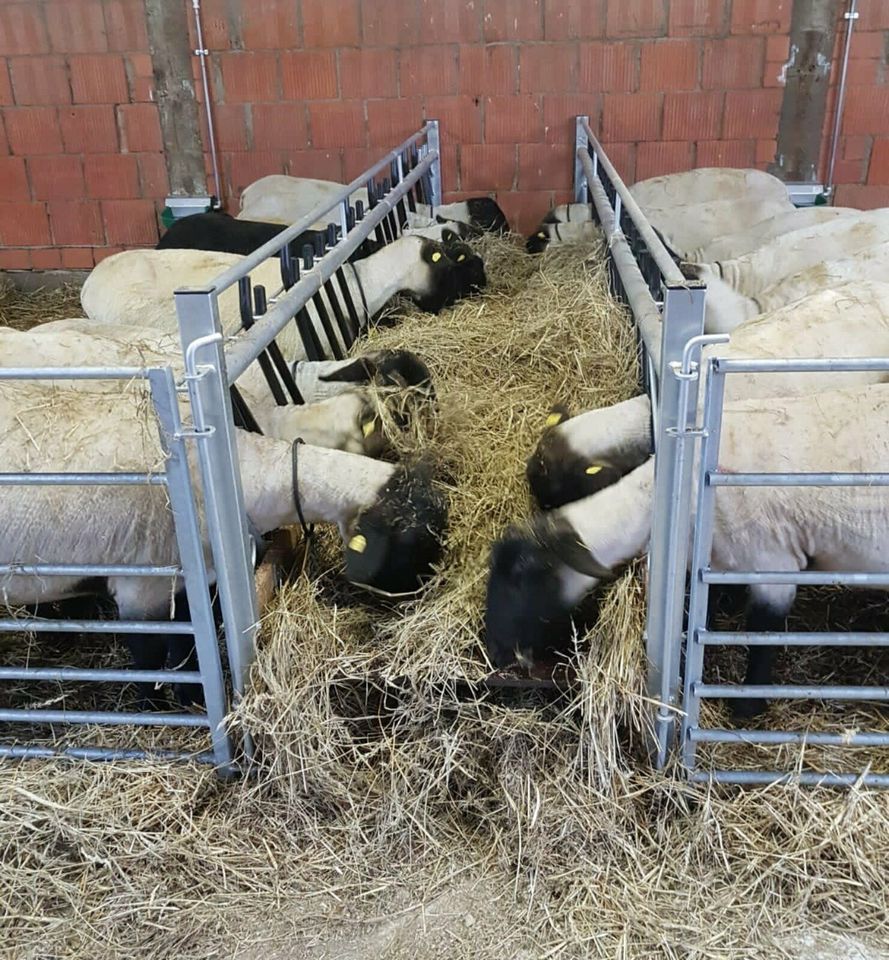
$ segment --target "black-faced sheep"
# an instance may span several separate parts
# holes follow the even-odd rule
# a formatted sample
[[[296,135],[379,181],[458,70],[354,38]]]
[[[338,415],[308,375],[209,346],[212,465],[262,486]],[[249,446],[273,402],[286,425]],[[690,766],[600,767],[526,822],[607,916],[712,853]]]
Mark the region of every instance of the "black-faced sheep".
[[[736,327],[730,343],[710,346],[703,351],[703,358],[851,357],[879,356],[889,354],[889,284],[873,281],[843,284],[832,290],[824,290]],[[527,467],[528,482],[536,502],[546,510],[592,494],[643,462],[651,452],[651,410],[648,396],[642,395],[612,406],[593,410],[569,419],[565,411],[554,413]],[[731,400],[759,397],[788,396],[886,380],[880,372],[862,373],[733,375],[726,382],[726,399]]]
[[[425,466],[398,466],[351,454],[235,431],[247,517],[259,534],[299,522],[299,505],[306,522],[335,524],[345,545],[347,579],[394,595],[417,590],[440,555],[447,505]],[[0,497],[4,519],[2,555],[15,564],[176,564],[178,553],[167,493],[161,486],[112,485],[68,487],[2,485]],[[0,405],[5,471],[30,473],[116,471],[151,473],[162,469],[164,460],[157,429],[140,384],[119,385],[118,390],[62,390],[53,386],[0,382]],[[146,620],[168,619],[174,595],[183,585],[177,577],[111,576],[86,580],[79,576],[39,577],[11,573],[0,583],[0,600],[9,607],[46,603],[105,590],[114,599],[121,619]],[[156,669],[164,662],[145,662],[166,646],[144,645],[142,636],[134,640],[133,651],[141,668]],[[204,552],[212,573],[211,549],[205,538]]]
[[[615,484],[559,510],[535,518],[528,533],[512,531],[493,546],[486,609],[486,644],[495,666],[537,661],[550,649],[565,650],[573,611],[586,595],[628,561],[644,553],[650,536],[654,477],[652,458]],[[889,560],[889,491],[884,487],[746,487],[723,487],[717,490],[711,569],[727,571],[886,571]],[[743,400],[725,406],[719,462],[720,472],[882,472],[889,462],[889,384],[873,384],[856,389],[824,392],[814,396]],[[795,599],[795,586],[756,583],[750,587],[746,629],[765,632],[780,631]],[[746,683],[769,684],[773,648],[756,646],[749,653]],[[753,715],[765,706],[761,697],[732,701],[739,715]]]

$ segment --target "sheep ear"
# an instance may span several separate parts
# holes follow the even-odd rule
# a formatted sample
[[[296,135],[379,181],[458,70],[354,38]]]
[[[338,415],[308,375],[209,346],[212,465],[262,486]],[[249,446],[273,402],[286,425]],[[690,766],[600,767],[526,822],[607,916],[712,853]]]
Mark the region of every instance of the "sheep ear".
[[[389,553],[391,536],[387,527],[370,521],[365,521],[359,525],[359,532],[352,536],[347,544],[345,558],[347,579],[356,584],[370,584],[377,577]]]
[[[571,418],[571,414],[567,406],[560,404],[555,404],[551,406],[545,422],[546,427],[553,427]]]

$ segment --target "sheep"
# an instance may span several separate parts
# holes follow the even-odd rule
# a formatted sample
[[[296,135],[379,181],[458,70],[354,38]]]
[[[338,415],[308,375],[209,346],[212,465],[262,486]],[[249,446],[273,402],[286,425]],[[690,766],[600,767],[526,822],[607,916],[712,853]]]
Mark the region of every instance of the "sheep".
[[[602,236],[601,231],[598,223],[590,220],[575,222],[543,222],[538,228],[526,241],[526,249],[529,254],[538,254],[544,252],[549,246],[582,242],[587,242]]]
[[[741,169],[710,167],[664,175],[637,182],[628,189],[641,208],[681,209],[706,202],[768,200],[789,203],[786,187],[781,180],[765,172],[751,168]]]
[[[730,343],[705,347],[702,360],[715,356],[734,358],[829,357],[889,356],[889,283],[865,281],[824,290],[736,327]],[[565,410],[553,411],[536,449],[527,462],[526,474],[532,495],[542,509],[551,509],[596,493],[642,463],[652,453],[650,400],[644,395],[570,418]],[[886,380],[882,371],[861,373],[733,375],[726,381],[726,400],[798,395]]]
[[[275,175],[268,175],[248,185],[241,194],[241,208],[238,218],[266,220],[284,223],[293,223],[310,212],[315,207],[324,202],[332,202],[343,189],[343,184],[331,181]],[[472,225],[486,231],[502,233],[508,232],[509,225],[501,209],[492,198],[480,197],[430,208],[430,219],[434,216],[435,222],[458,221]],[[368,208],[367,188],[361,187],[351,194],[350,203],[361,202]],[[327,223],[319,221],[310,226],[317,229],[324,229]]]
[[[778,200],[771,198],[753,198],[748,200],[740,199],[706,201],[678,208],[670,207],[643,207],[644,212],[650,224],[662,239],[675,259],[688,259],[687,252],[701,247],[730,232],[749,229],[763,221],[795,209],[788,199]]]
[[[844,258],[889,240],[889,209],[864,212],[793,230],[762,245],[750,253],[734,259],[696,264],[693,272],[706,283],[712,277],[719,277],[741,294],[751,297],[799,272],[822,262],[836,251],[841,251]]]
[[[179,288],[208,286],[221,273],[242,260],[235,255],[194,250],[134,250],[117,254],[102,261],[89,275],[81,291],[81,304],[87,316],[96,322],[121,323],[138,316],[140,323],[166,333],[178,330],[173,294]],[[363,325],[398,293],[406,293],[423,309],[434,313],[456,300],[459,291],[454,265],[441,245],[425,239],[406,237],[393,242],[371,256],[344,269],[343,276]],[[222,329],[229,335],[236,333],[241,323],[237,285],[222,292],[218,301]],[[280,287],[279,262],[274,258],[261,263],[250,274],[254,285],[264,285],[269,295]],[[307,358],[295,324],[287,324],[277,339],[286,358],[291,361]],[[313,303],[306,306],[322,345],[327,339],[316,315]]]
[[[336,525],[345,547],[345,575],[350,581],[394,595],[418,590],[439,558],[447,516],[446,500],[432,481],[428,464],[394,465],[351,454],[273,439],[237,430],[236,436],[246,514],[259,534],[299,522],[298,502],[306,522]],[[41,485],[0,487],[3,518],[2,555],[12,563],[155,564],[176,564],[178,553],[166,491],[158,486],[115,485],[68,487]],[[124,384],[117,390],[59,390],[53,386],[0,382],[0,417],[4,470],[20,472],[157,471],[164,462],[158,432],[141,391]],[[144,620],[165,619],[182,580],[134,576],[111,576],[87,581],[78,576],[46,577],[12,574],[0,579],[0,601],[9,608],[48,603],[107,589],[122,619]],[[165,660],[167,645],[141,636],[130,645],[137,667],[157,670]],[[203,550],[215,582],[205,523]]]
[[[307,402],[313,402],[337,395],[358,385],[373,384],[384,386],[416,389],[421,393],[434,397],[434,389],[430,372],[426,364],[416,355],[406,350],[379,350],[341,361],[298,361],[293,365],[292,372],[300,393]]]
[[[804,208],[789,210],[762,221],[746,229],[729,233],[715,239],[709,243],[688,252],[685,259],[692,262],[699,263],[736,258],[752,252],[764,244],[794,230],[830,221],[838,217],[857,216],[861,211],[846,207],[813,206]]]
[[[487,649],[495,667],[538,660],[549,649],[563,649],[569,635],[572,612],[600,581],[611,578],[620,566],[645,552],[651,531],[654,466],[652,457],[615,484],[555,512],[537,516],[527,534],[511,530],[492,548],[485,619]],[[717,490],[711,567],[716,570],[802,571],[808,567],[824,570],[885,571],[889,554],[889,491],[884,487],[736,487]],[[806,396],[747,400],[726,404],[720,451],[720,473],[797,470],[801,472],[884,471],[889,460],[889,383]],[[757,584],[750,586],[745,630],[760,632],[782,631],[796,594],[793,585]],[[745,682],[758,685],[770,682],[772,648],[752,647]],[[761,699],[734,701],[737,714],[750,717],[765,707]]]
[[[90,366],[99,363],[123,366],[134,365],[173,366],[180,376],[183,372],[178,339],[169,334],[158,336],[149,330],[131,325],[96,328],[91,320],[74,319],[49,322],[26,332],[0,327],[0,366],[27,366],[39,355],[42,364],[50,366]],[[257,366],[253,365],[238,381],[238,387],[262,434],[279,439],[293,441],[299,438],[309,444],[378,458],[389,451],[377,420],[374,398],[369,389],[348,384],[346,389],[321,400],[303,405],[276,405]],[[67,385],[75,389],[98,389],[95,381],[67,381]]]
[[[709,333],[731,332],[741,323],[763,313],[767,313],[824,289],[851,281],[863,282],[871,278],[878,279],[886,275],[889,268],[889,243],[880,243],[872,247],[858,252],[854,257],[841,259],[828,259],[784,279],[753,297],[745,297],[718,278],[708,276],[705,312],[705,331]],[[699,265],[688,264],[683,270],[688,276],[696,278],[703,275]]]
[[[279,223],[255,221],[235,218],[221,211],[211,211],[185,217],[174,221],[154,249],[195,249],[247,255],[279,235],[287,227]],[[308,230],[299,234],[289,245],[293,256],[300,257],[305,244],[314,247],[319,237],[326,242],[326,231]],[[362,259],[377,251],[382,245],[368,237],[349,258],[353,261]]]

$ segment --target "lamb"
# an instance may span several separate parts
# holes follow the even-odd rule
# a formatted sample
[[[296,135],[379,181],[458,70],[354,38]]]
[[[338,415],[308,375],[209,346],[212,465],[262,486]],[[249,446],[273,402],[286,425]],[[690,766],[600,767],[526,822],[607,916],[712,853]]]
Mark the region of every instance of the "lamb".
[[[754,297],[762,291],[803,270],[821,263],[840,250],[844,258],[889,240],[889,209],[864,212],[793,230],[738,258],[694,265],[694,273],[706,283],[712,277],[719,277],[744,296]]]
[[[827,222],[840,217],[858,216],[862,211],[846,207],[813,206],[789,210],[762,221],[746,229],[729,233],[687,253],[685,259],[695,263],[711,262],[736,258],[752,252],[763,245],[794,230]]]
[[[629,188],[629,192],[644,211],[650,208],[675,209],[684,208],[707,202],[767,200],[789,203],[785,184],[777,178],[760,170],[750,168],[738,169],[711,167],[697,169],[650,178],[636,183]]]
[[[739,326],[733,333],[731,343],[708,346],[703,352],[703,359],[713,356],[734,358],[827,357],[860,357],[889,355],[889,283],[866,281],[824,290]],[[569,418],[564,409],[552,413],[536,450],[527,463],[527,478],[534,498],[542,509],[551,509],[595,493],[642,463],[652,452],[650,400],[645,395]],[[734,375],[726,380],[726,400],[798,395],[886,380],[882,372]]]
[[[609,488],[534,520],[529,534],[511,531],[493,547],[486,607],[486,642],[491,660],[500,668],[513,661],[534,662],[549,649],[564,648],[573,611],[587,594],[625,563],[644,553],[650,537],[654,470],[650,459]],[[889,554],[889,492],[885,487],[727,487],[717,491],[711,568],[732,571],[800,571],[809,567],[830,571],[885,571]],[[719,472],[799,471],[803,472],[884,471],[889,460],[889,383],[806,396],[738,401],[725,406]],[[745,629],[758,632],[781,631],[796,596],[793,585],[757,584],[750,586]],[[758,685],[770,682],[773,648],[752,647],[745,682]],[[734,701],[739,715],[752,716],[765,706],[761,699]]]
[[[323,202],[331,202],[342,191],[344,184],[331,181],[275,175],[271,175],[259,179],[246,187],[241,195],[241,208],[238,218],[265,220],[292,224]],[[447,221],[459,221],[489,232],[508,233],[509,225],[502,211],[492,198],[481,197],[430,208],[430,217],[441,223]],[[360,201],[367,209],[368,197],[366,188],[361,187],[350,195],[350,204]],[[317,229],[324,229],[327,223],[319,221],[311,225]]]
[[[526,241],[526,249],[529,254],[538,254],[544,252],[548,246],[591,241],[602,235],[599,224],[591,220],[575,222],[543,222],[538,228]]]
[[[49,322],[26,332],[0,327],[0,367],[29,366],[38,355],[42,364],[50,366],[93,366],[99,363],[123,366],[173,366],[179,376],[183,373],[178,339],[170,335],[152,336],[152,331],[131,325],[95,328],[91,321],[74,319]],[[306,405],[277,405],[270,394],[258,368],[253,366],[238,380],[238,386],[263,435],[293,442],[298,438],[312,445],[375,457],[383,456],[388,449],[377,419],[374,399],[369,389],[346,384],[350,388]],[[67,381],[65,385],[72,389],[100,389],[96,381]]]
[[[224,270],[239,263],[241,258],[230,254],[185,250],[134,250],[117,254],[101,262],[90,274],[81,292],[81,303],[87,316],[94,321],[117,324],[138,317],[140,323],[166,333],[178,330],[173,293],[179,288],[208,286]],[[342,270],[362,326],[399,292],[409,295],[421,308],[434,313],[456,300],[458,291],[455,267],[442,246],[428,240],[408,237],[392,242],[372,256]],[[227,336],[237,334],[241,324],[238,290],[236,285],[222,292],[218,299],[221,325]],[[308,358],[295,324],[288,324],[276,338],[286,359],[292,361]],[[252,284],[265,286],[269,296],[280,287],[279,262],[272,258],[251,271]],[[311,303],[306,307],[317,335],[329,356],[343,357],[346,349],[334,331],[331,344]]]
[[[741,323],[762,313],[767,313],[824,289],[831,288],[850,281],[862,282],[872,278],[878,279],[885,276],[889,267],[889,243],[881,243],[857,253],[856,257],[826,260],[782,280],[753,297],[746,297],[734,290],[726,282],[711,276],[708,280],[705,315],[705,331],[709,333],[731,332]],[[696,278],[703,274],[699,265],[685,265],[686,274]]]
[[[307,522],[335,524],[346,548],[345,575],[350,581],[395,595],[415,591],[430,574],[440,555],[447,510],[444,497],[432,481],[428,465],[398,466],[350,454],[236,431],[246,513],[260,534],[298,522],[297,498]],[[73,487],[3,485],[0,490],[3,517],[2,556],[12,563],[176,564],[178,553],[166,490],[157,486],[116,485]],[[164,458],[157,429],[141,391],[123,383],[118,390],[62,390],[52,386],[0,382],[0,409],[4,470],[22,472],[113,470],[139,472],[156,472]],[[165,619],[181,580],[154,577],[108,576],[99,583],[76,576],[46,577],[12,574],[0,582],[0,599],[8,607],[47,603],[108,589],[121,618],[137,620]],[[139,636],[131,646],[138,667],[155,670],[165,662],[166,646]],[[209,543],[205,539],[204,552],[214,580]]]

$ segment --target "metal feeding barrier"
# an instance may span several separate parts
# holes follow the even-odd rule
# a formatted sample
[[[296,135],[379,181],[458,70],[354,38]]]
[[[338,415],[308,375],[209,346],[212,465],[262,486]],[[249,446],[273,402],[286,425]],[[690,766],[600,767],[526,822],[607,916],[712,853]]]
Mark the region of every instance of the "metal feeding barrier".
[[[652,534],[648,560],[649,575],[645,641],[649,667],[648,694],[657,705],[654,721],[654,763],[664,767],[675,737],[680,704],[680,655],[685,597],[685,578],[674,574],[687,557],[692,463],[677,431],[686,429],[693,414],[691,396],[684,397],[684,409],[680,410],[680,381],[671,372],[679,366],[687,341],[703,334],[705,285],[685,278],[633,198],[589,126],[588,116],[577,117],[575,183],[575,201],[591,203],[608,243],[612,284],[616,292],[628,303],[636,320],[640,343],[644,384],[652,400],[653,442],[656,455]]]
[[[166,458],[163,470],[153,474],[0,474],[0,484],[161,484],[169,493],[180,559],[177,565],[158,567],[22,564],[12,559],[0,565],[0,573],[35,576],[161,576],[183,580],[190,612],[190,621],[51,620],[33,617],[0,619],[0,630],[41,633],[78,632],[131,635],[193,635],[199,670],[111,670],[12,666],[0,668],[0,690],[4,681],[199,683],[205,692],[206,714],[0,708],[0,724],[100,724],[202,727],[209,730],[212,749],[195,754],[172,750],[129,750],[83,746],[55,747],[14,743],[0,744],[0,757],[47,757],[62,754],[79,759],[194,759],[214,764],[223,775],[234,772],[241,756],[250,759],[254,750],[248,733],[239,741],[223,719],[241,697],[253,657],[259,617],[254,576],[255,545],[249,535],[234,428],[258,430],[257,421],[237,386],[238,378],[256,361],[276,404],[302,403],[292,366],[274,340],[288,323],[294,323],[308,360],[342,359],[368,322],[366,303],[356,302],[344,273],[352,256],[371,235],[381,245],[399,238],[408,212],[432,212],[441,202],[441,174],[438,121],[428,121],[423,128],[266,244],[202,288],[176,291],[175,296],[186,375],[178,391],[172,368],[0,369],[0,380],[147,380]],[[211,548],[227,657],[221,655],[194,491],[200,491],[205,527]],[[237,285],[241,322],[238,331],[221,330],[218,296]],[[275,256],[280,262],[281,287],[273,292],[251,284],[249,272]],[[300,251],[294,251],[294,242],[319,221],[326,223]],[[186,444],[195,443],[199,475],[190,476]],[[179,405],[187,400],[191,410],[192,427],[183,429]]]
[[[576,118],[575,202],[590,202],[608,243],[611,286],[632,310],[639,337],[643,382],[652,402],[655,479],[651,543],[648,558],[648,588],[645,639],[649,669],[648,690],[654,706],[652,756],[659,769],[678,751],[689,779],[698,782],[761,784],[789,781],[810,785],[889,787],[888,775],[787,770],[699,769],[698,744],[819,745],[851,748],[889,746],[888,733],[851,731],[835,733],[785,730],[715,729],[699,725],[702,699],[752,697],[805,700],[889,701],[889,687],[826,684],[754,686],[703,682],[704,649],[719,646],[889,646],[889,632],[783,632],[779,634],[707,630],[710,585],[716,584],[789,583],[803,585],[889,586],[889,573],[797,571],[712,571],[710,567],[716,488],[734,486],[887,486],[889,474],[800,473],[727,474],[717,468],[726,375],[737,373],[887,370],[889,359],[835,360],[708,360],[703,391],[699,391],[701,371],[693,357],[706,343],[725,342],[729,337],[703,335],[705,286],[684,278],[589,127],[588,117]],[[698,427],[699,392],[703,398],[703,420]],[[693,544],[690,549],[691,516],[695,516]]]
[[[796,571],[713,571],[710,566],[714,530],[716,490],[721,487],[874,487],[889,486],[889,473],[731,473],[719,471],[718,462],[726,377],[733,374],[889,371],[889,359],[756,360],[710,358],[706,364],[702,426],[688,435],[690,440],[700,439],[700,456],[697,470],[695,526],[691,568],[691,588],[685,650],[685,666],[681,746],[683,763],[692,780],[742,784],[760,784],[789,779],[812,785],[889,787],[889,776],[867,772],[841,773],[807,771],[698,769],[697,748],[699,743],[771,745],[791,744],[838,747],[889,746],[889,732],[831,732],[703,728],[700,723],[701,701],[707,698],[753,698],[889,702],[889,686],[817,684],[797,685],[779,684],[761,685],[705,683],[703,677],[705,648],[716,646],[877,647],[889,645],[889,632],[786,632],[710,631],[707,624],[711,585],[785,584],[889,587],[889,556],[886,572]]]
[[[123,576],[182,578],[189,605],[191,621],[53,620],[27,616],[0,619],[0,631],[32,633],[75,632],[134,636],[188,634],[194,637],[198,662],[198,671],[24,667],[0,667],[0,681],[38,681],[102,683],[141,682],[147,683],[188,682],[202,685],[206,707],[206,714],[179,713],[55,710],[44,708],[0,709],[0,722],[5,724],[52,725],[91,724],[208,728],[212,751],[187,754],[174,751],[153,751],[151,757],[183,758],[212,763],[224,771],[231,768],[234,747],[223,725],[227,704],[198,516],[187,457],[187,441],[204,439],[200,432],[183,428],[172,368],[0,368],[0,381],[57,381],[147,380],[166,459],[162,471],[151,473],[0,473],[0,485],[106,486],[111,485],[164,485],[169,497],[180,561],[177,565],[152,566],[117,564],[24,564],[12,562],[0,563],[0,574],[41,578]],[[61,749],[5,742],[0,745],[1,757],[30,758],[61,754],[78,759],[145,759],[150,755],[144,751],[72,745]]]

